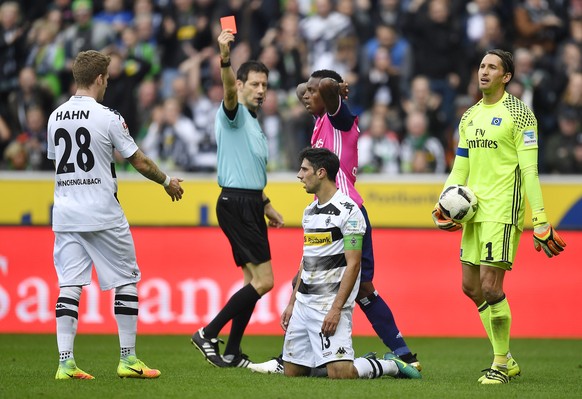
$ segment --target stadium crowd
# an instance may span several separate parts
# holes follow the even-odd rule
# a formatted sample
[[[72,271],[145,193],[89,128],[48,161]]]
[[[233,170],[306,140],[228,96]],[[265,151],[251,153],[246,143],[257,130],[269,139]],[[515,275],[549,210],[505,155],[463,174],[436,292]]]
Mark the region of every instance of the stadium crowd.
[[[94,48],[111,56],[109,84],[103,103],[123,114],[134,138],[147,155],[167,170],[214,172],[217,154],[213,128],[216,111],[223,97],[216,38],[220,32],[220,16],[235,15],[238,30],[231,58],[235,70],[244,60],[259,59],[270,69],[268,94],[259,117],[269,141],[270,171],[297,171],[297,153],[308,144],[314,123],[296,97],[296,87],[318,69],[336,69],[349,84],[349,107],[359,115],[362,132],[359,144],[360,172],[389,174],[410,173],[444,173],[450,170],[456,146],[456,127],[463,112],[479,98],[475,69],[486,49],[500,48],[514,52],[515,74],[507,90],[530,106],[538,119],[540,138],[540,173],[582,174],[582,0],[157,0],[58,0],[43,2],[35,0],[0,1],[0,170],[54,170],[46,158],[46,123],[49,114],[75,92],[70,68],[77,52]]]

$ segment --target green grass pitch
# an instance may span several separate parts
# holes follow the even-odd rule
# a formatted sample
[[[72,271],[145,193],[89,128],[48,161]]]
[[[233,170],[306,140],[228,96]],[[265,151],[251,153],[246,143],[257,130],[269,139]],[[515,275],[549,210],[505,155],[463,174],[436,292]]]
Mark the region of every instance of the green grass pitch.
[[[397,380],[389,377],[373,380],[331,380],[320,378],[289,378],[279,375],[263,375],[252,373],[246,369],[217,369],[210,366],[190,343],[190,336],[170,335],[158,336],[146,335],[138,336],[137,354],[147,364],[163,372],[158,380],[122,380],[116,376],[118,357],[118,341],[116,335],[78,335],[75,345],[75,357],[79,367],[95,376],[95,380],[55,381],[54,377],[57,367],[58,358],[55,335],[0,335],[0,398],[122,398],[126,399],[169,398],[234,398],[239,399],[280,398],[299,399],[318,398],[472,398],[582,398],[582,340],[514,339],[511,344],[512,351],[522,370],[523,375],[502,386],[481,386],[476,381],[491,360],[489,343],[484,339],[444,338],[407,338],[408,344],[418,355],[423,367],[423,380]],[[243,339],[244,351],[257,363],[279,354],[282,336],[250,336]],[[376,337],[354,337],[354,345],[357,356],[373,350],[382,355],[385,348]]]

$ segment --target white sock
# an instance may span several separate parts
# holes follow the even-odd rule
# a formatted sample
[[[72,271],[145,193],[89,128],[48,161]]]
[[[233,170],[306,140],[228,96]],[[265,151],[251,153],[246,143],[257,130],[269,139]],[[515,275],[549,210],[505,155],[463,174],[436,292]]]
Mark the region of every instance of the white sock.
[[[135,355],[136,336],[137,332],[138,308],[138,297],[136,284],[129,284],[115,289],[114,312],[118,328],[118,332],[121,351],[122,356]]]
[[[55,308],[57,339],[57,343],[60,356],[60,361],[65,361],[73,357],[74,342],[77,330],[79,301],[81,295],[82,287],[77,286],[71,287],[61,287]]]
[[[354,365],[358,372],[359,378],[366,378],[370,379],[374,378],[378,378],[384,375],[395,376],[398,372],[398,368],[394,362],[390,360],[359,358],[354,359]]]

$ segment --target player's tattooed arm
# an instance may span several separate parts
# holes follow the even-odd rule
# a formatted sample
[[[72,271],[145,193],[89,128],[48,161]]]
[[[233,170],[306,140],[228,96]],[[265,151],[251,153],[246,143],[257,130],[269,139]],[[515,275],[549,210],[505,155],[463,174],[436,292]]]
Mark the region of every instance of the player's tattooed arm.
[[[163,184],[166,178],[166,174],[159,169],[158,167],[142,150],[138,149],[133,155],[127,158],[134,168],[139,172],[145,177],[159,184]]]

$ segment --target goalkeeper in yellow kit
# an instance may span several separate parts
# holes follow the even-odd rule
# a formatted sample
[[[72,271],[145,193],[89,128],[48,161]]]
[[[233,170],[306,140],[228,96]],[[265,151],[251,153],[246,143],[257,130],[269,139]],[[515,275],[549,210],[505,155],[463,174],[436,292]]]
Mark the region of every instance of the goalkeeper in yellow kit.
[[[459,127],[460,138],[454,165],[445,185],[460,184],[469,186],[478,198],[478,209],[474,217],[464,225],[461,244],[462,286],[464,293],[476,304],[481,319],[493,348],[494,358],[491,366],[478,381],[483,384],[499,384],[509,382],[509,378],[520,374],[520,368],[509,352],[511,312],[503,287],[505,272],[512,268],[524,222],[526,194],[532,210],[534,230],[533,237],[535,249],[544,251],[550,258],[561,253],[566,245],[547,220],[537,169],[538,145],[537,121],[532,111],[520,100],[504,90],[513,76],[514,66],[511,53],[497,49],[487,51],[479,67],[477,80],[483,98],[463,114]],[[461,229],[461,225],[445,217],[437,205],[433,211],[433,220],[440,229],[451,231]]]

